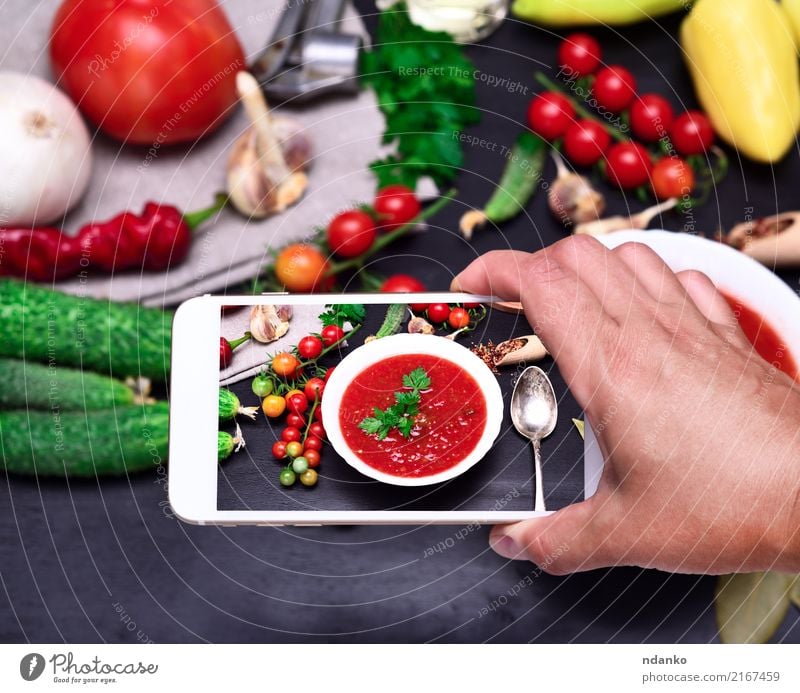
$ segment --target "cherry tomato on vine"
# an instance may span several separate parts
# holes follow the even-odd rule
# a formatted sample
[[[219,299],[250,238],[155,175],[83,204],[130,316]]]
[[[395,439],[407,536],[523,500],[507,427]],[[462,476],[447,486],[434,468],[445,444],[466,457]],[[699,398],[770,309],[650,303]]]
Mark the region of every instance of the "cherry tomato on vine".
[[[575,114],[574,108],[568,98],[559,92],[542,92],[531,100],[527,115],[530,128],[537,134],[548,141],[552,141],[561,137],[573,121]]]
[[[345,335],[345,333],[343,329],[337,325],[329,325],[324,327],[321,333],[321,338],[326,348],[329,347],[340,341]]]
[[[379,190],[374,201],[373,208],[379,217],[379,226],[386,230],[408,223],[420,213],[421,206],[413,190],[403,185],[390,185]]]
[[[311,335],[304,337],[299,341],[297,348],[299,356],[305,360],[309,360],[317,358],[321,353],[323,349],[322,340],[318,337]]]
[[[609,111],[616,113],[621,112],[630,105],[634,98],[636,89],[636,81],[632,74],[624,67],[617,65],[612,65],[601,69],[596,75],[593,87],[593,91],[599,105]]]
[[[273,356],[271,363],[271,368],[279,377],[290,378],[294,376],[299,365],[299,361],[294,355],[287,352],[279,352]]]
[[[685,195],[690,195],[694,187],[695,179],[693,170],[685,160],[678,157],[666,157],[657,162],[652,172],[652,180],[654,192],[658,198],[663,200],[675,197],[681,198]]]
[[[610,145],[611,137],[605,128],[596,121],[588,119],[584,119],[571,124],[564,135],[564,152],[568,159],[576,165],[583,166],[590,166],[597,162],[603,155]]]
[[[299,415],[302,415],[308,408],[309,405],[305,393],[296,393],[291,395],[286,396],[287,409],[292,413]]]
[[[670,131],[671,140],[678,152],[684,155],[703,154],[710,148],[714,141],[715,137],[714,131],[710,121],[706,115],[699,111],[687,111],[676,118]]]
[[[602,54],[599,42],[589,34],[581,32],[576,32],[565,37],[558,48],[558,64],[572,71],[570,77],[584,76],[593,73],[600,65]]]
[[[368,250],[375,240],[377,233],[374,221],[370,215],[361,210],[350,210],[339,214],[332,219],[327,228],[327,240],[330,250],[341,257],[350,258],[360,255]]]
[[[301,432],[298,428],[289,426],[283,429],[281,433],[281,439],[287,443],[295,442],[299,442],[302,436]]]
[[[313,450],[320,451],[323,446],[323,442],[318,438],[314,436],[309,436],[304,443],[304,451]]]
[[[303,448],[302,444],[298,441],[292,441],[286,444],[286,450],[288,457],[295,458],[303,454]]]
[[[254,377],[251,386],[253,393],[259,397],[263,398],[272,393],[274,387],[274,383],[271,378],[264,373],[261,373]]]
[[[285,399],[281,396],[273,394],[265,397],[262,403],[262,409],[265,415],[271,418],[276,418],[282,415],[286,407]]]
[[[606,174],[609,181],[624,189],[632,189],[644,184],[648,181],[652,165],[647,151],[642,145],[635,142],[623,142],[612,145],[606,155]]]
[[[317,484],[318,480],[318,476],[317,472],[313,469],[309,468],[299,476],[300,482],[303,486],[311,487]]]
[[[291,469],[287,467],[281,470],[279,477],[280,484],[286,487],[292,486],[295,482],[297,478],[295,472]]]
[[[307,423],[305,419],[302,415],[294,413],[287,414],[286,422],[287,426],[290,426],[302,429]]]
[[[324,381],[327,382],[335,369],[335,367],[331,367],[327,369],[323,378]]]
[[[322,417],[322,409],[321,407],[317,407],[314,412],[313,417],[314,420],[320,422],[321,424],[323,420]]]
[[[287,444],[284,440],[279,440],[274,443],[272,447],[272,453],[275,459],[279,460],[284,459],[287,455]]]
[[[308,401],[314,401],[314,400],[322,397],[323,392],[325,385],[325,383],[323,379],[317,377],[309,379],[304,388],[304,394]]]
[[[283,249],[277,257],[274,268],[276,280],[290,292],[310,292],[318,288],[326,288],[332,279],[325,276],[328,266],[327,260],[316,246],[301,243],[290,245]]]
[[[639,139],[645,142],[655,142],[667,135],[674,121],[674,112],[670,103],[658,94],[648,93],[636,98],[630,108],[630,121],[633,132]]]
[[[397,274],[391,276],[384,281],[380,288],[380,292],[391,293],[414,293],[427,291],[424,284],[412,276],[404,274]],[[426,308],[428,304],[418,304],[416,303],[409,306],[414,313],[422,313]]]
[[[311,424],[309,429],[309,433],[323,440],[326,438],[326,433],[323,425],[319,422],[315,422]]]
[[[303,450],[303,455],[307,461],[309,469],[313,469],[318,468],[321,460],[321,455],[319,451],[313,449]]]
[[[427,312],[429,320],[434,323],[443,323],[448,320],[450,313],[450,305],[443,303],[436,303],[428,305]]]
[[[454,329],[459,329],[468,326],[470,321],[470,317],[468,313],[464,308],[456,307],[451,310],[447,319],[449,326]]]

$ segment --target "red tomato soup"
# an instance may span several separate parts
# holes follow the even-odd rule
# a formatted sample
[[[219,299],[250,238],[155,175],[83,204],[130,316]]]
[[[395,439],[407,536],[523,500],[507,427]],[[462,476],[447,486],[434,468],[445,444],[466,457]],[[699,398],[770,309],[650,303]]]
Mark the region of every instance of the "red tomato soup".
[[[340,410],[340,427],[348,446],[366,464],[384,473],[400,477],[422,477],[437,474],[453,467],[474,450],[484,431],[487,419],[486,400],[475,379],[464,369],[450,361],[425,354],[409,354],[390,357],[370,366],[356,376],[344,392]],[[394,392],[403,390],[402,377],[418,367],[425,369],[431,381],[430,388],[421,392],[419,411],[409,438],[404,438],[395,428],[382,440],[361,430],[358,425],[364,418],[373,416],[373,408],[385,409],[395,403]]]
[[[743,332],[760,356],[793,378],[798,379],[798,368],[793,358],[788,352],[786,345],[771,325],[763,319],[761,315],[746,305],[740,300],[723,293],[726,300],[736,315]]]

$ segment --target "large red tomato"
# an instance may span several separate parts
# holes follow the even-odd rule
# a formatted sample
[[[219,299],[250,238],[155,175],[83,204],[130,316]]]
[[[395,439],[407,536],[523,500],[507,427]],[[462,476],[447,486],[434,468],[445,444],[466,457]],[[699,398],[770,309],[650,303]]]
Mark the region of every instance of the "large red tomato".
[[[236,99],[235,75],[245,67],[242,49],[225,15],[213,0],[65,0],[56,13],[51,33],[51,59],[60,83],[86,115],[106,133],[125,141],[153,146],[194,140],[218,127],[231,112]]]

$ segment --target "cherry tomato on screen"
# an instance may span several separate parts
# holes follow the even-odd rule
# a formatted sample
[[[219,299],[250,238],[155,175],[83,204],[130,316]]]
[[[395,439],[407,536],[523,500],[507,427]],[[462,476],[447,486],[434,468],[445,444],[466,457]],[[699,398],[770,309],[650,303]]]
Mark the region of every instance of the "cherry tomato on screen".
[[[310,425],[309,432],[313,435],[324,440],[326,437],[326,433],[323,425],[319,422],[315,422]]]
[[[285,399],[281,396],[277,395],[270,395],[265,397],[262,403],[262,409],[265,415],[271,418],[276,418],[282,415],[286,407]]]
[[[314,449],[308,449],[303,451],[303,455],[307,461],[309,469],[313,469],[318,468],[321,460],[321,456],[320,452]]]
[[[294,376],[299,365],[299,361],[294,355],[287,352],[279,352],[273,356],[271,363],[272,370],[279,376],[286,378],[290,378]]]
[[[315,450],[320,451],[323,446],[323,442],[318,438],[314,436],[309,436],[306,440],[304,444],[304,450]]]
[[[299,356],[305,360],[309,360],[317,358],[321,353],[323,349],[323,344],[321,339],[316,336],[310,335],[302,338],[299,342],[297,348]]]
[[[298,428],[304,428],[307,422],[303,416],[295,413],[291,413],[287,415],[286,422],[287,426],[290,426]]]
[[[329,347],[340,341],[345,335],[345,333],[343,329],[337,325],[328,325],[323,328],[321,335],[322,340],[325,347]]]
[[[325,383],[323,379],[315,377],[309,380],[304,387],[304,394],[308,401],[313,402],[316,398],[321,398],[325,385]]]
[[[283,429],[281,433],[281,438],[284,442],[288,443],[295,442],[299,442],[302,436],[301,432],[298,428],[289,426]]]
[[[288,411],[301,416],[308,408],[309,405],[305,393],[296,393],[285,397]]]
[[[272,453],[274,458],[278,460],[284,459],[287,455],[287,444],[284,440],[279,440],[274,443],[272,447]]]

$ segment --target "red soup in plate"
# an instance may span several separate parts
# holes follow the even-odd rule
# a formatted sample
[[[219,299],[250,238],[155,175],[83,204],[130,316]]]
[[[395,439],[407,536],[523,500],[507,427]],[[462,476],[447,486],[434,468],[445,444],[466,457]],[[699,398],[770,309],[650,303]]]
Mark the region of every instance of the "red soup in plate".
[[[742,330],[758,354],[767,361],[793,378],[798,379],[798,368],[792,356],[788,351],[786,345],[772,326],[757,312],[739,300],[723,292],[723,295],[735,314]]]
[[[483,435],[487,420],[486,400],[477,382],[464,368],[449,360],[426,354],[405,354],[386,358],[366,368],[353,379],[344,392],[340,408],[340,426],[345,441],[356,456],[367,465],[386,474],[401,477],[425,477],[444,472],[461,462],[472,452]],[[362,419],[373,416],[375,408],[384,410],[395,403],[395,392],[402,391],[403,376],[419,367],[423,368],[430,379],[430,387],[420,393],[419,411],[409,437],[405,438],[397,429],[392,429],[384,439],[368,434],[358,426]]]

